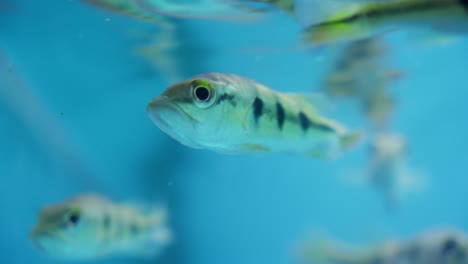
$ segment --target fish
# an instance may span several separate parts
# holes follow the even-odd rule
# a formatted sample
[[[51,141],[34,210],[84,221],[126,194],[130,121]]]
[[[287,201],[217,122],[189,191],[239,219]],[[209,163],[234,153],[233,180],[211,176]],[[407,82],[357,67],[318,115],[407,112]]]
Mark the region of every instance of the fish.
[[[368,156],[368,163],[365,168],[353,169],[346,169],[343,175],[345,182],[372,188],[381,198],[384,206],[388,213],[393,213],[401,207],[405,199],[412,195],[421,194],[429,188],[429,182],[427,179],[427,174],[423,170],[414,168],[408,161],[408,144],[404,136],[394,132],[378,132],[373,134],[370,140]]]
[[[466,264],[468,261],[468,239],[466,234],[460,230],[450,227],[439,227],[433,229],[427,230],[409,239],[395,239],[384,241],[376,245],[368,247],[363,249],[337,242],[329,238],[314,241],[307,243],[300,248],[297,253],[297,257],[302,260],[301,263],[346,264],[410,264]]]
[[[155,15],[184,19],[204,19],[211,20],[234,21],[248,21],[262,18],[265,14],[264,9],[242,3],[244,1],[238,0],[214,0],[180,1],[168,0],[134,0],[134,4],[138,6],[140,9]]]
[[[252,2],[256,2],[268,4],[277,8],[281,10],[287,14],[292,17],[295,17],[295,11],[294,4],[294,0],[245,0],[243,1]]]
[[[47,206],[40,210],[38,221],[30,232],[29,237],[36,247],[50,257],[66,260],[89,260],[100,259],[116,255],[145,258],[157,256],[171,241],[171,232],[166,223],[166,211],[163,207],[150,210],[144,210],[142,205],[130,203],[116,203],[98,194],[89,193],[76,196],[63,202]]]
[[[353,1],[333,0],[327,1],[315,0],[295,0],[296,13],[304,25],[303,36],[305,42],[315,44],[327,44],[348,41],[352,41],[373,36],[377,36],[398,30],[404,30],[417,28],[434,31],[442,34],[463,35],[468,32],[468,0],[404,0],[382,1]]]
[[[401,205],[403,198],[411,193],[421,192],[427,188],[428,184],[425,175],[419,170],[412,168],[408,162],[407,157],[407,150],[408,146],[407,142],[403,136],[396,133],[381,132],[374,135],[370,143],[369,154],[369,163],[365,171],[357,175],[353,182],[360,182],[368,185],[375,189],[382,197],[384,202],[385,207],[389,212],[393,212]]]
[[[140,21],[149,23],[157,25],[163,25],[167,24],[167,23],[162,16],[153,14],[143,9],[133,0],[80,0],[83,2],[113,13],[125,16],[136,19]]]
[[[152,121],[164,132],[182,144],[195,149],[205,149],[224,154],[237,154],[267,152],[275,152],[295,154],[304,154],[319,158],[330,159],[338,157],[342,152],[357,143],[363,134],[359,131],[349,132],[338,122],[327,118],[320,115],[319,110],[328,107],[325,98],[319,94],[311,93],[282,93],[274,90],[249,78],[233,74],[217,73],[204,73],[175,84],[166,89],[160,96],[153,98],[147,106],[147,112]]]
[[[372,37],[348,43],[339,51],[336,61],[332,66],[330,70],[325,76],[322,86],[322,91],[333,100],[337,100],[348,99],[356,102],[371,128],[381,130],[387,126],[396,106],[396,99],[392,92],[393,86],[399,80],[405,77],[405,73],[398,69],[394,69],[390,67],[389,58],[389,51],[388,44],[380,38]]]

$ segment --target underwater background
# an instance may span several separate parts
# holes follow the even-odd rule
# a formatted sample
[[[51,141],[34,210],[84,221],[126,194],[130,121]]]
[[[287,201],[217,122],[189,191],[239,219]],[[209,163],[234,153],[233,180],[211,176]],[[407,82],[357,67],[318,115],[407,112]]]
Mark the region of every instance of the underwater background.
[[[294,256],[295,247],[316,232],[324,232],[349,243],[366,245],[390,238],[406,238],[429,229],[448,226],[463,231],[468,230],[468,151],[467,99],[468,95],[468,38],[462,37],[449,45],[424,46],[412,45],[404,33],[396,32],[384,37],[391,47],[391,64],[405,72],[407,76],[391,88],[398,102],[391,124],[391,130],[405,135],[409,144],[408,162],[424,169],[428,184],[424,192],[409,196],[392,212],[384,206],[377,192],[368,186],[352,186],[341,177],[345,170],[366,167],[366,143],[360,144],[336,160],[326,161],[304,156],[270,153],[255,155],[221,155],[213,152],[185,147],[162,132],[152,122],[145,111],[147,103],[173,83],[200,73],[211,72],[234,73],[251,78],[279,91],[315,91],[322,85],[321,78],[333,63],[333,51],[325,48],[306,50],[293,49],[299,38],[300,25],[279,10],[258,21],[237,23],[190,19],[176,19],[178,44],[170,57],[175,58],[180,73],[174,77],[154,67],[134,51],[161,31],[156,26],[102,10],[78,1],[52,0],[11,0],[11,7],[0,11],[0,207],[0,263],[61,263],[36,250],[27,236],[41,207],[86,192],[96,192],[117,200],[136,200],[151,204],[166,203],[169,210],[169,224],[174,234],[174,241],[157,259],[114,258],[92,261],[87,263],[298,263]],[[351,105],[344,104],[337,114],[339,120],[352,128],[364,128],[363,120]]]

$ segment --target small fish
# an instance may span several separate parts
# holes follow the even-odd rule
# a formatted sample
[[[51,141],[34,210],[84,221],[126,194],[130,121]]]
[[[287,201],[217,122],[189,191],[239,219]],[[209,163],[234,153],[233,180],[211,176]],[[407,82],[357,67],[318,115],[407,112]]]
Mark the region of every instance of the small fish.
[[[395,134],[377,134],[372,142],[370,155],[371,159],[367,173],[368,180],[371,185],[384,195],[385,203],[388,209],[393,209],[401,202],[403,195],[423,188],[425,184],[424,178],[414,170],[409,167],[406,157],[407,151],[407,144],[405,140],[402,136]]]
[[[38,221],[30,233],[30,238],[36,246],[48,255],[56,258],[73,260],[94,259],[116,255],[122,255],[138,257],[152,257],[159,253],[171,240],[170,232],[166,226],[166,215],[165,210],[159,209],[146,213],[139,206],[132,204],[116,204],[105,198],[94,194],[79,195],[65,202],[46,207],[41,210]]]
[[[293,17],[295,16],[294,0],[243,0],[245,1],[254,2],[265,3],[274,6],[279,9],[283,11],[289,15]]]
[[[371,187],[381,196],[385,207],[390,213],[397,209],[401,204],[404,198],[410,194],[415,194],[424,191],[428,186],[425,175],[420,171],[412,168],[409,164],[407,158],[407,143],[403,136],[392,133],[380,133],[374,135],[370,143],[369,159],[368,166],[364,169],[350,170],[346,172],[345,177],[348,182]]]
[[[305,41],[316,44],[320,44],[360,39],[396,30],[407,29],[412,27],[423,28],[453,34],[466,34],[468,30],[468,0],[405,0],[383,1],[354,1],[332,0],[327,1],[315,0],[295,0],[296,12],[302,19],[307,26],[304,32]],[[316,21],[317,19],[308,19],[303,17],[322,17],[323,21]]]
[[[171,86],[162,95],[155,98],[148,104],[147,111],[154,123],[163,131],[184,145],[194,148],[207,149],[221,153],[234,154],[253,152],[281,152],[299,154],[307,154],[322,158],[333,158],[352,145],[360,138],[361,133],[349,133],[339,124],[320,115],[317,108],[325,105],[322,97],[314,94],[282,93],[273,90],[257,82],[237,75],[218,73],[208,73],[199,75]]]
[[[468,263],[468,237],[462,232],[452,228],[438,228],[440,229],[429,230],[417,236],[407,240],[390,240],[364,250],[339,243],[330,239],[319,241],[314,241],[306,245],[298,252],[299,257],[303,263],[344,264],[450,264],[464,264]]]
[[[241,0],[201,0],[193,1],[155,0],[133,0],[134,4],[138,6],[140,9],[153,14],[163,16],[186,19],[202,19],[215,20],[240,21],[256,19],[260,18],[264,10],[259,8],[243,4]]]
[[[162,16],[153,14],[143,9],[133,0],[80,0],[86,3],[90,4],[102,9],[118,14],[133,18],[142,21],[154,24],[166,24],[166,22]]]
[[[388,90],[389,90],[383,79],[381,84],[376,84],[375,89],[370,89],[365,96],[361,98],[362,109],[370,125],[375,129],[380,130],[385,129],[388,125],[389,121],[393,114],[396,107],[396,100]]]

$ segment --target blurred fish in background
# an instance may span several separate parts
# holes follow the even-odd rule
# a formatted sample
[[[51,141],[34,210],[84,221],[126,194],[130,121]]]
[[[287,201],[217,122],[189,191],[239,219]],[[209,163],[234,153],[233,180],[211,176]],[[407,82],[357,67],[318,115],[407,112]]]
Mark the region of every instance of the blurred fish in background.
[[[393,211],[401,205],[402,199],[406,194],[424,189],[426,186],[423,174],[411,168],[407,161],[407,148],[409,143],[400,135],[391,131],[391,122],[396,108],[395,83],[407,75],[402,71],[389,66],[389,44],[379,37],[373,37],[352,42],[343,47],[338,54],[336,62],[324,79],[323,91],[331,98],[336,101],[350,100],[359,107],[366,123],[370,130],[369,147],[368,157],[369,161],[366,169],[356,170],[349,170],[347,178],[355,183],[368,184],[383,196],[384,205],[389,211]]]
[[[340,100],[347,99],[356,102],[362,110],[365,120],[369,123],[371,128],[380,130],[386,128],[395,106],[395,100],[392,89],[395,82],[405,77],[405,73],[399,69],[395,69],[389,66],[389,45],[383,40],[379,38],[369,38],[351,43],[339,50],[338,56],[331,69],[325,76],[323,86],[323,91],[331,98],[335,100]]]
[[[152,23],[155,26],[155,30],[140,32],[137,40],[144,43],[136,44],[134,53],[147,61],[151,68],[169,83],[180,79],[184,76],[182,63],[179,58],[175,53],[182,44],[184,37],[177,34],[180,26],[174,21],[167,17],[149,12],[144,9],[133,0],[81,0],[87,3],[91,4],[104,10],[129,17],[144,22]],[[134,37],[135,34],[130,34]]]
[[[251,21],[263,17],[265,9],[246,4],[245,4],[243,0],[134,0],[134,3],[141,9],[156,15],[187,19],[204,19],[213,20],[236,21]]]
[[[0,56],[0,104],[1,140],[2,175],[9,180],[9,184],[2,184],[0,188],[2,196],[0,203],[3,208],[22,215],[31,215],[31,219],[39,202],[44,200],[57,199],[82,191],[95,191],[119,197],[125,195],[120,191],[114,188],[115,185],[104,180],[113,176],[100,175],[81,147],[76,141],[73,134],[67,129],[70,124],[67,112],[54,109],[49,107],[44,92],[47,88],[30,87],[24,77],[16,68],[16,64],[24,66],[17,57],[7,56],[7,52],[1,51]],[[164,159],[168,164],[159,164],[160,158],[154,163],[154,154],[153,141],[148,139],[148,146],[141,150],[142,156],[151,159],[151,166],[148,166],[148,160],[139,161],[138,169],[145,168],[133,179],[146,188],[132,191],[140,193],[132,197],[148,197],[152,200],[161,201],[168,197],[167,187],[177,168],[173,166],[166,166],[177,160],[184,160],[184,153],[178,153],[173,144],[159,144],[156,149],[166,154]],[[19,233],[24,230],[23,223],[9,217],[4,217],[1,221],[3,227],[2,234]],[[14,234],[9,245],[2,244],[2,248],[9,249],[21,248],[25,237],[22,233],[23,239]],[[10,202],[18,195],[17,190],[25,188],[26,185],[35,191],[28,190],[28,195],[15,204]],[[94,120],[95,111],[83,114],[87,119]],[[44,196],[44,188],[33,188],[45,184],[50,188]],[[18,256],[5,255],[5,261],[11,258],[18,259]],[[119,181],[128,182],[132,179],[118,178]],[[90,199],[95,205],[100,199]],[[127,190],[131,196],[132,190],[127,185]],[[7,42],[1,42],[4,46],[9,47]],[[166,247],[161,247],[155,251],[161,251]],[[144,253],[146,249],[141,248],[140,253]],[[149,249],[155,250],[152,244]],[[185,69],[190,67],[186,65]]]
[[[108,11],[114,12],[121,15],[128,16],[140,20],[156,24],[157,25],[166,23],[163,17],[147,12],[143,9],[133,0],[80,0],[86,3],[90,4]]]
[[[2,178],[9,183],[0,184],[0,206],[5,210],[9,210],[14,215],[21,215],[23,220],[33,216],[33,211],[39,200],[44,197],[42,186],[47,185],[48,197],[59,197],[73,191],[85,189],[99,191],[106,189],[110,191],[112,187],[106,186],[96,174],[87,157],[82,155],[82,149],[77,144],[74,136],[69,130],[64,119],[65,113],[53,111],[39,95],[33,87],[29,86],[17,70],[16,63],[1,50],[0,55],[0,124],[2,128],[0,132],[0,141],[1,149],[0,153]],[[0,220],[0,231],[8,241],[2,243],[3,252],[13,252],[17,248],[23,248],[25,235],[20,231],[26,228],[26,221],[20,221],[16,218],[4,216]],[[10,256],[5,254],[4,259],[7,263]],[[16,255],[14,259],[19,259]]]
[[[396,210],[402,202],[403,198],[409,194],[423,191],[426,187],[425,177],[421,172],[410,167],[407,160],[407,143],[403,136],[393,133],[378,133],[371,138],[369,156],[369,162],[366,169],[348,173],[348,178],[351,182],[360,184],[369,185],[383,196],[384,204],[388,211],[392,211]]]
[[[329,238],[319,239],[302,245],[299,250],[298,257],[302,263],[339,264],[412,264],[464,264],[468,263],[468,239],[465,233],[460,230],[452,228],[434,228],[424,232],[413,238],[405,240],[391,240],[372,246],[365,248],[346,245],[333,240]]]
[[[256,2],[269,4],[283,11],[289,15],[293,17],[295,17],[295,11],[294,4],[294,0],[245,0],[243,1]]]
[[[439,34],[462,35],[467,34],[468,16],[466,12],[468,5],[467,1],[451,0],[407,0],[385,1],[357,1],[335,0],[324,1],[318,0],[295,0],[296,13],[305,27],[304,34],[305,41],[315,44],[331,43],[356,40],[376,36],[397,30],[420,30],[434,32],[434,37]]]
[[[30,238],[38,248],[51,257],[68,260],[89,260],[121,255],[145,258],[155,257],[172,241],[171,232],[166,225],[167,212],[164,207],[154,209],[146,208],[142,204],[130,203],[115,203],[97,194],[82,194],[61,203],[47,206],[41,210],[38,221],[30,233]]]
[[[158,75],[165,79],[167,83],[174,83],[186,77],[187,63],[183,56],[185,50],[192,50],[193,54],[200,51],[183,41],[186,40],[183,28],[183,20],[192,19],[203,19],[219,21],[230,21],[240,23],[263,17],[268,13],[266,9],[246,4],[239,0],[225,1],[220,0],[174,1],[130,0],[82,0],[82,1],[111,12],[154,24],[158,30],[144,33],[140,33],[138,38],[144,43],[136,45],[135,54],[145,59]]]

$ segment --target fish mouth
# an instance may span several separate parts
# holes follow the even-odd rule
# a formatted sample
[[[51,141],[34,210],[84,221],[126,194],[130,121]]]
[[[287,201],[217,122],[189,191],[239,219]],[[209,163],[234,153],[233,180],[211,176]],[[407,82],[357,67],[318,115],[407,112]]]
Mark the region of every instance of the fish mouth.
[[[178,114],[184,116],[192,122],[196,121],[192,117],[176,104],[171,101],[165,94],[160,96],[152,99],[148,105],[146,110],[150,117],[157,125],[160,124],[166,126],[170,125],[167,120],[167,113],[169,112]]]
[[[29,238],[38,249],[42,251],[47,251],[46,247],[44,246],[44,242],[49,241],[58,242],[62,240],[62,239],[52,232],[48,231],[38,230],[32,230],[29,234]]]
[[[186,112],[178,105],[170,100],[166,95],[162,95],[151,100],[147,107],[147,112],[152,121],[164,132],[181,143],[194,148],[201,148],[190,135],[190,131],[196,131],[198,121]]]

